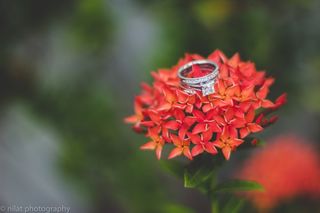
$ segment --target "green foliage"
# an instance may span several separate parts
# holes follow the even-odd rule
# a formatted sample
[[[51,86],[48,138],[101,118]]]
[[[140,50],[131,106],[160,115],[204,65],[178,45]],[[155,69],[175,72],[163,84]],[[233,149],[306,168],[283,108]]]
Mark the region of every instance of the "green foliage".
[[[237,213],[241,211],[242,209],[242,208],[246,202],[246,200],[238,196],[230,195],[226,198],[227,197],[214,197],[212,200],[211,213]]]
[[[222,165],[227,162],[222,157],[209,155],[210,154],[206,154],[196,157],[194,160],[187,164],[183,164],[182,162],[173,161],[167,162],[163,165],[179,178],[182,178],[182,171],[183,173],[184,188],[194,188],[199,190],[208,196],[211,201],[212,205],[211,210],[212,213],[236,213],[240,211],[245,203],[245,199],[238,196],[234,193],[245,191],[264,191],[263,187],[258,183],[254,181],[243,180],[235,179],[218,181],[217,175]]]
[[[71,27],[73,38],[77,45],[88,50],[96,51],[99,50],[104,50],[101,47],[107,44],[107,42],[111,36],[113,30],[112,23],[112,17],[110,13],[112,11],[108,8],[108,4],[101,0],[89,0],[91,1],[84,0],[80,0],[75,9],[75,14],[71,22]]]
[[[184,187],[189,188],[195,188],[204,183],[210,179],[214,173],[214,171],[212,168],[211,170],[206,168],[200,168],[197,170],[198,171],[192,172],[187,169],[185,170],[184,175]]]
[[[202,192],[207,193],[209,189],[210,189],[212,184],[215,184],[217,172],[221,165],[224,161],[223,157],[219,155],[215,156],[213,156],[209,154],[203,154],[199,156],[198,156],[192,161],[184,167],[184,174],[183,178],[184,182],[184,186],[187,188],[197,188],[202,191]]]
[[[234,192],[249,191],[253,190],[262,191],[264,190],[263,186],[258,183],[254,181],[240,180],[230,180],[221,183],[215,186],[212,190],[214,192]]]
[[[169,205],[164,205],[163,212],[166,213],[195,213],[194,210],[188,208],[182,205],[174,204],[167,204]]]
[[[138,143],[134,146],[131,145],[133,139],[136,139],[134,133],[119,128],[121,120],[116,113],[112,113],[117,105],[97,92],[92,94],[90,89],[70,94],[61,95],[53,94],[49,95],[41,94],[34,101],[33,109],[41,116],[46,115],[46,120],[54,127],[59,130],[64,139],[62,144],[63,152],[61,155],[60,163],[63,172],[68,178],[73,185],[79,185],[82,191],[88,195],[88,199],[104,200],[106,196],[110,197],[107,205],[112,206],[122,206],[121,208],[128,212],[139,213],[157,212],[159,209],[156,205],[167,202],[163,195],[164,188],[157,184],[160,180],[156,174],[156,160],[152,161],[143,159],[150,156],[137,155],[138,149]]]

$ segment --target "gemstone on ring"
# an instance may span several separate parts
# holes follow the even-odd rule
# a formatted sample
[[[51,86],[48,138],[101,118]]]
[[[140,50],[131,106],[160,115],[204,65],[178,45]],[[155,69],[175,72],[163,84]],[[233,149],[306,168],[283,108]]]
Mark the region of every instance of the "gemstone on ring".
[[[207,83],[202,85],[202,92],[203,96],[206,96],[214,93],[215,92],[214,87],[214,81]]]

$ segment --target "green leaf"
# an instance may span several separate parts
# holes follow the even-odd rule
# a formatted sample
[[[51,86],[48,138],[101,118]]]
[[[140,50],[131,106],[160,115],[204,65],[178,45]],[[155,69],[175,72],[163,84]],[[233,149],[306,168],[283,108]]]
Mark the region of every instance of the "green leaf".
[[[184,174],[184,186],[187,188],[197,188],[202,191],[207,192],[211,187],[212,189],[211,184],[215,182],[215,175],[217,171],[217,170],[225,160],[218,156],[214,156],[207,154],[208,155],[204,154],[202,155],[197,157],[185,167]]]
[[[194,188],[200,185],[205,182],[211,177],[214,172],[214,170],[209,170],[206,168],[203,167],[198,169],[193,173],[187,169],[185,170],[184,175],[184,187],[189,188]]]
[[[241,198],[237,196],[231,196],[229,200],[221,211],[221,213],[236,213],[240,212],[240,211],[245,203],[247,201],[243,198]]]
[[[217,185],[216,186],[213,190],[213,192],[231,192],[248,191],[254,190],[259,191],[264,191],[264,190],[263,186],[258,183],[254,181],[241,180],[233,179],[235,180],[230,180],[226,182],[221,183]]]

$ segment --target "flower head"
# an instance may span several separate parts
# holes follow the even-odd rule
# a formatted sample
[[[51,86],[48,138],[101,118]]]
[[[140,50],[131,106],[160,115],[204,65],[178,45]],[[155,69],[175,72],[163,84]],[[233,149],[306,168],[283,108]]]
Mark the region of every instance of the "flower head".
[[[286,94],[281,95],[274,103],[267,98],[270,86],[274,83],[274,79],[265,76],[265,72],[256,70],[254,63],[241,61],[239,54],[236,54],[229,59],[220,51],[216,50],[206,58],[216,63],[219,67],[219,73],[218,78],[214,86],[215,93],[204,97],[199,90],[194,94],[188,94],[180,86],[180,80],[177,75],[178,68],[193,60],[205,59],[201,56],[196,54],[186,54],[184,58],[180,59],[178,63],[170,69],[161,69],[156,72],[151,72],[155,82],[150,85],[143,83],[141,94],[135,97],[135,114],[125,119],[126,123],[133,123],[133,128],[140,133],[146,133],[147,137],[151,138],[151,141],[140,148],[145,149],[149,149],[156,150],[157,156],[160,159],[162,147],[165,145],[174,146],[168,158],[175,157],[179,155],[183,155],[190,159],[202,153],[206,152],[213,155],[217,154],[219,149],[221,150],[226,159],[229,159],[231,152],[235,150],[249,134],[259,132],[276,120],[276,117],[269,118],[267,117],[270,113],[283,105],[286,101]],[[202,70],[201,67],[194,65],[188,76],[192,78],[206,75],[209,70]]]
[[[319,156],[312,145],[306,141],[294,135],[287,135],[278,137],[270,141],[271,143],[267,144],[265,148],[254,153],[249,159],[245,161],[244,166],[236,176],[238,178],[256,181],[263,185],[266,191],[262,192],[246,192],[245,195],[260,209],[271,208],[275,206],[282,201],[293,198],[297,196],[310,196],[319,199],[320,197],[320,170],[319,172],[320,162]]]

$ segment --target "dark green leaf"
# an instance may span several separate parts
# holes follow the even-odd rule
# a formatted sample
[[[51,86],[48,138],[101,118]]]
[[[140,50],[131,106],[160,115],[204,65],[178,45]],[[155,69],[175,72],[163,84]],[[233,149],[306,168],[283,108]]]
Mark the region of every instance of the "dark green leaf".
[[[260,191],[264,191],[264,188],[258,183],[254,181],[240,180],[236,180],[230,180],[229,181],[218,184],[213,190],[213,192],[233,192],[248,191],[253,190]]]
[[[214,171],[213,169],[211,170],[206,169],[208,168],[199,168],[194,174],[186,169],[184,173],[184,186],[187,188],[194,188],[207,181],[212,175]]]
[[[237,196],[231,196],[229,200],[224,207],[221,212],[222,213],[238,213],[242,208],[245,203],[245,199]]]
[[[190,164],[185,167],[184,176],[184,186],[187,188],[193,188],[197,187],[200,190],[205,192],[212,187],[210,187],[210,184],[215,181],[215,174],[217,170],[220,166],[222,162],[225,162],[225,160],[218,156],[207,155],[203,155],[199,156],[193,160]]]

